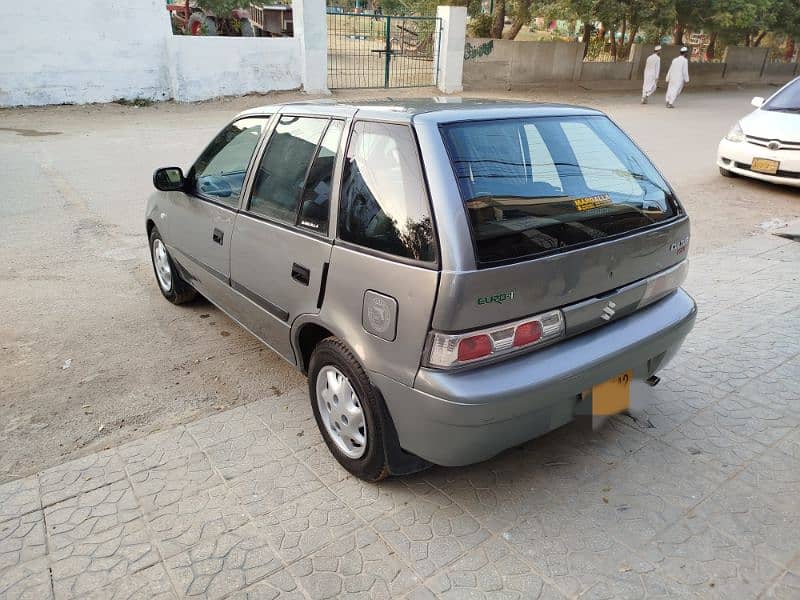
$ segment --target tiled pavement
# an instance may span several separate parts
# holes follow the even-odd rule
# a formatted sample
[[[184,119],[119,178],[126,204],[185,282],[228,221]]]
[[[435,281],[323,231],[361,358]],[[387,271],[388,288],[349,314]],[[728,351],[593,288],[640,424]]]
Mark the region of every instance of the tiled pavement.
[[[662,375],[663,381],[630,416],[617,416],[596,432],[574,424],[483,464],[457,469],[436,468],[414,476],[370,486],[347,476],[323,447],[303,391],[262,400],[0,486],[0,598],[333,598],[629,598],[651,597],[800,598],[800,243],[763,235],[693,261],[688,287],[700,305],[699,321],[680,356]]]

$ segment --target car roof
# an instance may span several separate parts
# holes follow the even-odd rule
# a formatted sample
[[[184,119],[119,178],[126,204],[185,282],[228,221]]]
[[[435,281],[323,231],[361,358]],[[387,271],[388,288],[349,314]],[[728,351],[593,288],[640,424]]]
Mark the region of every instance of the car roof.
[[[256,107],[240,113],[236,118],[274,112],[278,110],[301,114],[351,117],[357,114],[361,118],[399,122],[421,121],[442,123],[447,122],[526,117],[570,116],[604,115],[601,111],[587,107],[554,103],[543,103],[472,98],[448,97],[437,98],[368,100],[364,101],[338,101],[330,99],[309,100]]]

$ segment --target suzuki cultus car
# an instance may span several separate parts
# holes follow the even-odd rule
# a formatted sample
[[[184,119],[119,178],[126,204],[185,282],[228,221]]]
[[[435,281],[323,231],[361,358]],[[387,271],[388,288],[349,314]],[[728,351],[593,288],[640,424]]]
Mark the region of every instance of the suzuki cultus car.
[[[201,294],[308,376],[310,401],[320,432],[333,455],[350,473],[369,481],[416,471],[432,463],[451,466],[477,462],[564,425],[580,414],[609,415],[628,408],[631,380],[649,380],[670,360],[695,322],[695,303],[680,287],[686,275],[690,221],[671,188],[640,149],[604,114],[587,108],[552,105],[428,102],[346,105],[324,102],[261,107],[238,114],[212,141],[186,173],[174,166],[154,172],[155,193],[147,203],[146,222],[156,279],[163,295],[177,305]]]

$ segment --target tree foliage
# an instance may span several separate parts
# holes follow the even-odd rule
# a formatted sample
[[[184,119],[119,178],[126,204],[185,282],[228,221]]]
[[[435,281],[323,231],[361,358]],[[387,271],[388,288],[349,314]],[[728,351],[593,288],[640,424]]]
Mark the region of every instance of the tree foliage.
[[[727,43],[755,46],[759,45],[768,33],[772,33],[791,38],[800,38],[800,1],[796,0],[546,0],[532,2],[531,13],[555,19],[576,20],[586,23],[600,24],[600,32],[624,33],[617,48],[616,35],[610,35],[609,43],[619,56],[627,56],[630,40],[642,31],[650,37],[660,38],[665,33],[671,34],[675,44],[684,44],[687,32],[703,30],[716,40],[718,36]]]

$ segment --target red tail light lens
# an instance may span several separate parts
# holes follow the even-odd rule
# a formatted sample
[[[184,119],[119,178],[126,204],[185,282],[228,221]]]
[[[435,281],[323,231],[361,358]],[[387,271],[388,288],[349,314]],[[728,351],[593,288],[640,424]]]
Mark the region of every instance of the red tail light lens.
[[[542,336],[543,331],[540,321],[531,321],[517,326],[514,336],[513,346],[516,347],[526,346],[539,340]]]
[[[557,309],[515,322],[461,334],[431,332],[427,362],[427,366],[446,369],[497,358],[554,341],[564,336],[565,324],[562,313]]]
[[[491,339],[487,334],[483,334],[465,338],[460,340],[458,347],[458,362],[470,361],[490,355],[493,349]]]

